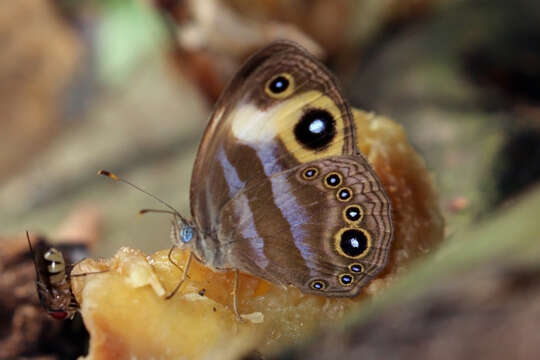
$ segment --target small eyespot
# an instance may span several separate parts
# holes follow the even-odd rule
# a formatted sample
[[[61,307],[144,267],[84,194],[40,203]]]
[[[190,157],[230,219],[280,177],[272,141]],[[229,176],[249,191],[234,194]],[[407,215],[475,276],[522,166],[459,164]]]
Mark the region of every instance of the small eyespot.
[[[328,188],[337,188],[342,182],[342,176],[340,173],[336,172],[330,172],[325,176],[324,181],[324,185]]]
[[[348,201],[352,198],[353,194],[353,190],[347,187],[343,187],[337,191],[336,196],[338,200],[344,202]]]
[[[318,168],[314,167],[307,167],[302,173],[302,178],[306,180],[311,180],[315,178],[316,178],[319,173],[319,172]]]
[[[283,98],[289,95],[293,92],[294,88],[294,81],[291,75],[287,73],[283,73],[274,77],[267,82],[265,88],[265,92],[270,96],[274,98]]]
[[[352,285],[354,281],[354,277],[351,275],[346,273],[344,274],[339,275],[338,279],[340,284],[347,287]]]
[[[315,290],[319,290],[320,291],[325,289],[327,285],[325,284],[327,283],[322,280],[313,280],[310,284],[311,289]]]
[[[281,75],[276,77],[269,83],[269,90],[275,94],[278,94],[284,91],[288,88],[289,84],[289,83],[288,79]]]
[[[358,222],[362,219],[363,215],[363,211],[361,207],[358,205],[349,205],[344,209],[343,214],[345,221],[350,223],[354,223]]]
[[[364,271],[364,267],[362,264],[358,263],[353,263],[348,266],[349,270],[354,273],[363,273]]]
[[[358,259],[366,256],[370,250],[371,244],[371,236],[366,230],[359,228],[344,228],[335,235],[335,249],[339,254],[348,258]]]

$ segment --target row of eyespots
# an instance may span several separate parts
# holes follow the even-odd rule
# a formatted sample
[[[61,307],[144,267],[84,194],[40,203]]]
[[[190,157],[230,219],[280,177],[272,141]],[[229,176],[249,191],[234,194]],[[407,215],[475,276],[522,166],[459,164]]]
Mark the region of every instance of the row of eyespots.
[[[368,231],[357,226],[363,218],[363,210],[361,206],[356,204],[352,204],[343,208],[342,215],[345,221],[350,226],[341,229],[334,237],[335,241],[334,245],[336,250],[340,255],[348,258],[357,259],[364,257],[367,255],[371,246],[371,237]],[[343,183],[343,174],[334,171],[326,174],[323,179],[323,185],[329,189],[338,189],[336,195],[338,200],[344,202],[349,201],[353,196],[353,192],[351,188],[347,187],[340,187]],[[304,169],[301,174],[303,180],[313,180],[317,178],[320,172],[317,167],[312,166]],[[348,273],[343,273],[338,276],[339,283],[343,286],[351,286],[354,282],[354,276]],[[315,290],[322,290],[326,287],[326,283],[322,280],[313,280],[310,284],[311,288]],[[349,268],[350,272],[355,273],[363,272],[363,266],[358,263],[352,263]]]
[[[338,276],[338,280],[341,285],[346,287],[351,286],[354,282],[354,275],[347,273],[343,273]],[[328,286],[326,281],[318,279],[311,281],[310,286],[311,289],[320,291],[324,290]],[[360,273],[364,272],[364,266],[359,263],[353,263],[348,266],[349,271],[352,273]]]
[[[345,208],[343,212],[343,216],[346,222],[351,223],[359,223],[363,216],[363,209],[358,205],[350,205]],[[325,187],[332,189],[338,188],[343,182],[343,176],[337,172],[329,172],[324,178],[323,183]],[[343,187],[337,191],[336,196],[338,200],[344,202],[348,201],[352,198],[353,192],[349,187]],[[307,167],[302,173],[302,178],[306,180],[313,180],[318,176],[319,172],[318,168],[314,167]]]
[[[371,246],[371,239],[369,233],[365,230],[361,228],[353,228],[342,228],[335,236],[335,248],[339,254],[347,258],[358,259],[365,257],[368,253]],[[338,276],[339,284],[345,287],[353,286],[354,281],[354,276],[348,273],[343,273]],[[353,263],[349,265],[349,271],[353,273],[360,273],[364,271],[363,266],[359,263]]]
[[[371,245],[371,237],[367,230],[356,227],[346,227],[339,230],[335,237],[335,243],[334,245],[337,252],[342,256],[353,259],[359,259],[365,257],[369,252]],[[339,284],[345,287],[352,286],[355,279],[353,275],[349,273],[343,273],[338,276]],[[359,263],[353,263],[349,265],[349,271],[352,273],[362,273],[364,269],[363,265]],[[354,212],[355,218],[357,217],[356,210]],[[347,207],[343,213],[347,214]]]
[[[323,180],[323,184],[326,188],[333,189],[337,189],[343,182],[343,177],[340,173],[336,172],[331,172],[325,175]],[[341,202],[347,202],[352,199],[353,195],[353,190],[349,187],[342,187],[337,190],[336,195],[337,200]],[[302,178],[305,180],[314,180],[318,176],[319,172],[318,168],[314,167],[307,167],[302,173]]]
[[[352,286],[352,285],[354,281],[354,276],[348,273],[343,273],[338,276],[339,283],[343,286]],[[348,266],[349,271],[353,273],[360,273],[364,272],[364,267],[362,264],[358,263],[353,263]]]

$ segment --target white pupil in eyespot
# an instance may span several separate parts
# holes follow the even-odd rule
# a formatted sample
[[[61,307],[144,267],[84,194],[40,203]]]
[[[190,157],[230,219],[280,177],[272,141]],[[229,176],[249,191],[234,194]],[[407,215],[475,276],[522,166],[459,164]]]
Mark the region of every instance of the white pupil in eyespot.
[[[359,241],[355,238],[351,238],[350,241],[350,245],[354,248],[359,248],[360,246],[360,245]]]
[[[319,119],[316,119],[310,123],[309,127],[309,131],[312,133],[318,134],[322,133],[325,129],[325,125],[323,121]]]

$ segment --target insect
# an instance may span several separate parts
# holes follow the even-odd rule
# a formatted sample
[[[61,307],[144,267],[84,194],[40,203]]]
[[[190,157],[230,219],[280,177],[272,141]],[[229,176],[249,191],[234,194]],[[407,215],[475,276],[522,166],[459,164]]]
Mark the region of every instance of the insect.
[[[72,267],[66,260],[62,251],[54,247],[49,246],[45,241],[39,241],[33,248],[28,231],[26,233],[27,239],[32,256],[36,272],[36,282],[38,295],[41,306],[47,311],[50,316],[57,320],[72,319],[79,309],[79,305],[76,300],[72,292],[71,285],[71,277],[78,276],[84,276],[101,272],[74,274],[70,274]]]
[[[358,148],[356,125],[349,106],[343,97],[335,78],[319,61],[298,45],[285,41],[278,41],[262,49],[249,58],[229,84],[219,100],[201,141],[193,169],[190,192],[191,218],[184,217],[167,204],[176,219],[172,231],[174,244],[190,251],[184,273],[186,277],[193,257],[214,269],[248,273],[281,285],[292,285],[307,293],[329,296],[353,297],[385,267],[393,237],[391,203],[378,177]],[[100,174],[125,182],[109,172],[104,171]],[[236,295],[233,306],[238,317]]]

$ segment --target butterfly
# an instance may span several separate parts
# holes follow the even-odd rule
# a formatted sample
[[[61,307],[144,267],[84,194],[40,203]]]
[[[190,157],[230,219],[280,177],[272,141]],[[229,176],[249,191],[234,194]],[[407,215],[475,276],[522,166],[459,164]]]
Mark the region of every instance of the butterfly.
[[[287,41],[276,41],[252,55],[233,78],[219,99],[200,143],[193,170],[190,189],[191,219],[186,219],[171,207],[176,219],[173,229],[173,242],[178,246],[189,250],[191,254],[185,267],[184,281],[193,256],[213,269],[238,271],[251,274],[279,285],[293,285],[303,292],[326,296],[353,297],[385,267],[393,238],[391,203],[377,175],[357,147],[357,131],[351,110],[337,84],[336,78],[313,56],[297,44]],[[115,175],[104,171],[103,175],[118,179]],[[238,316],[235,298],[235,311]]]

